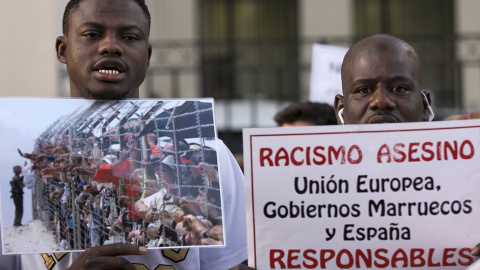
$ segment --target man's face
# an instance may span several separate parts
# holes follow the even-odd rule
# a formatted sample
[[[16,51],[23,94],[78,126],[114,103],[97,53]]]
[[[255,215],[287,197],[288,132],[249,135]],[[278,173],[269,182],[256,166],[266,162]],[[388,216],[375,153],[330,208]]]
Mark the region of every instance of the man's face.
[[[86,185],[83,187],[84,191],[85,192],[90,193],[92,191],[92,187],[90,185]]]
[[[138,98],[138,89],[145,77],[151,54],[151,46],[148,41],[149,27],[148,20],[137,3],[129,0],[83,0],[69,17],[68,32],[65,37],[58,37],[56,47],[59,61],[66,64],[70,80],[71,96],[89,98],[104,99]]]
[[[162,149],[162,159],[170,155],[172,155],[176,152],[175,151],[174,147],[173,142],[167,142]]]
[[[15,166],[13,169],[15,174],[20,174],[22,172],[22,168],[19,166]]]
[[[420,90],[420,66],[400,48],[391,47],[382,51],[367,50],[360,52],[345,63],[346,67],[342,75],[342,84],[344,96],[337,96],[335,102],[337,113],[342,107],[345,124],[362,124],[424,121],[424,113],[425,109]]]

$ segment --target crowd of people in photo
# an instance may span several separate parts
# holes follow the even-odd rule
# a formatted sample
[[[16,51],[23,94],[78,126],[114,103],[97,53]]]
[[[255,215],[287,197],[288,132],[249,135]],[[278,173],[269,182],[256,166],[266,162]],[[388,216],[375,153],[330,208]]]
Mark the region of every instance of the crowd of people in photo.
[[[222,213],[216,151],[213,145],[208,146],[205,141],[213,139],[204,137],[184,138],[169,130],[170,138],[157,128],[143,135],[141,133],[147,123],[155,120],[154,113],[149,117],[135,117],[135,113],[126,113],[126,117],[117,112],[114,118],[123,118],[128,121],[109,121],[105,114],[106,108],[99,108],[95,110],[86,110],[88,117],[84,113],[79,121],[67,120],[72,124],[65,128],[43,134],[36,143],[35,150],[29,154],[19,149],[19,155],[31,161],[24,169],[23,175],[35,175],[36,180],[34,190],[34,217],[41,219],[56,237],[60,250],[82,250],[90,247],[120,242],[134,243],[149,247],[209,245],[223,245]],[[122,104],[123,111],[128,106]],[[82,124],[85,128],[79,132]],[[198,126],[191,129],[199,130]]]

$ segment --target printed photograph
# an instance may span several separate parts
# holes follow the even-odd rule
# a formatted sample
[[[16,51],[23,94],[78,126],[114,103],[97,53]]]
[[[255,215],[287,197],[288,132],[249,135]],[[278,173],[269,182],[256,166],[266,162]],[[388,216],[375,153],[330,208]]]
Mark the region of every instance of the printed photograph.
[[[133,243],[150,248],[162,248],[223,245],[223,221],[216,144],[216,131],[214,123],[213,99],[179,100],[180,99],[103,101],[68,99],[0,98],[0,127],[5,138],[0,143],[3,153],[0,159],[0,169],[2,173],[1,198],[1,209],[2,249],[4,254],[67,252],[119,242]]]

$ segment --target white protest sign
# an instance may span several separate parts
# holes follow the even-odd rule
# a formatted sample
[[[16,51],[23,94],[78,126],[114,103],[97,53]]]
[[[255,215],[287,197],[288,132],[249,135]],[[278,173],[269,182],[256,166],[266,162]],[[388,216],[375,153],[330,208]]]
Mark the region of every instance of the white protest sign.
[[[368,125],[325,126],[290,128],[244,129],[244,162],[245,166],[249,255],[249,264],[256,269],[382,269],[388,268],[417,269],[439,268],[444,269],[464,269],[474,261],[469,250],[480,241],[480,230],[477,224],[480,219],[480,120]]]
[[[348,50],[348,48],[338,46],[319,44],[314,44],[312,48],[312,59],[310,81],[310,95],[309,100],[316,102],[327,103],[332,105],[336,94],[342,94],[341,75],[341,67],[344,56]]]

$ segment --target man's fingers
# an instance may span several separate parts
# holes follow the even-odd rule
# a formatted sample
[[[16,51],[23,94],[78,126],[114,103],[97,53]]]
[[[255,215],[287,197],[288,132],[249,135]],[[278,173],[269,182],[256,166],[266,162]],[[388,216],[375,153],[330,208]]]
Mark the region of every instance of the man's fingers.
[[[471,250],[471,254],[475,256],[479,256],[480,254],[480,243],[478,244]]]
[[[137,245],[125,243],[115,243],[101,246],[88,248],[86,252],[88,256],[94,256],[98,257],[107,256],[132,255],[143,255],[147,253],[147,249],[145,247],[141,247]]]

